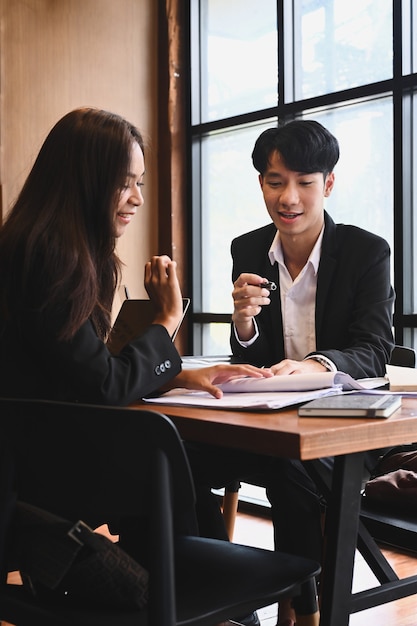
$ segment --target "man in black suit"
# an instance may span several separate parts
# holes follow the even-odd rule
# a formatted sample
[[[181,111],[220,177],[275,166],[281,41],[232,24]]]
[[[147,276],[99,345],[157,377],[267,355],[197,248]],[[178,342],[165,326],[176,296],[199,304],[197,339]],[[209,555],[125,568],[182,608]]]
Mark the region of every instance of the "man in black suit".
[[[343,370],[355,378],[383,376],[393,347],[392,314],[394,295],[390,282],[390,250],[387,242],[381,237],[351,225],[336,224],[324,209],[324,198],[330,197],[335,181],[334,168],[339,158],[339,146],[335,137],[317,121],[299,120],[264,131],[257,140],[252,155],[267,209],[272,221],[269,225],[238,237],[232,242],[234,311],[232,316],[231,343],[233,355],[243,362],[271,368],[276,375]],[[264,485],[271,504],[276,549],[321,560],[321,495],[300,461],[256,456],[242,451],[208,447],[205,455],[201,446],[192,458],[194,467],[201,466],[197,482],[199,513],[202,534],[221,536],[220,519],[215,526],[215,509],[208,510],[208,486],[220,486],[238,480]],[[279,609],[280,624],[292,625],[295,617],[290,604],[281,603]],[[332,469],[332,459],[322,459],[322,463]],[[256,623],[255,615],[243,621],[247,624]]]
[[[264,131],[256,141],[252,156],[254,166],[259,173],[259,180],[271,224],[238,237],[232,242],[234,311],[232,316],[231,345],[233,354],[244,362],[269,367],[277,375],[343,370],[355,378],[384,376],[393,346],[392,319],[394,293],[390,283],[390,250],[387,241],[376,235],[351,225],[336,224],[324,209],[324,199],[331,194],[335,179],[333,170],[339,158],[339,146],[335,137],[317,121],[298,120]],[[300,462],[277,459],[278,463],[264,482],[272,507],[276,548],[319,559],[321,554],[320,494]],[[280,617],[291,623],[290,607],[281,607]],[[332,467],[332,459],[322,459]],[[261,286],[268,281],[269,289]]]
[[[323,199],[331,194],[335,178],[333,169],[340,155],[337,140],[319,122],[300,120],[263,132],[256,142],[252,156],[268,211],[273,223],[239,237],[232,242],[234,301],[233,323],[231,342],[233,354],[247,362],[269,367],[278,375],[314,371],[341,370],[356,378],[383,375],[393,347],[392,324],[393,291],[390,282],[390,251],[387,242],[380,237],[354,226],[335,223],[323,208]],[[272,281],[278,288],[272,292],[260,286],[266,281]]]

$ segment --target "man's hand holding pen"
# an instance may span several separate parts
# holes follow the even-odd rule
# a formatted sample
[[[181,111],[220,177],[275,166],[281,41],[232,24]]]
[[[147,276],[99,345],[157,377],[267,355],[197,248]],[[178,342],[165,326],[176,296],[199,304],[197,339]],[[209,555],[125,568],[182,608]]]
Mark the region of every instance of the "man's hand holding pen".
[[[277,288],[277,286],[275,282],[271,281],[266,281],[258,285],[262,288],[266,289],[270,292],[271,291],[275,291]]]
[[[249,341],[255,334],[253,319],[260,313],[262,306],[266,306],[270,304],[269,292],[277,289],[276,284],[256,274],[242,273],[235,282],[232,294],[234,306],[234,310],[232,316],[232,320],[235,325],[236,330],[241,341]]]

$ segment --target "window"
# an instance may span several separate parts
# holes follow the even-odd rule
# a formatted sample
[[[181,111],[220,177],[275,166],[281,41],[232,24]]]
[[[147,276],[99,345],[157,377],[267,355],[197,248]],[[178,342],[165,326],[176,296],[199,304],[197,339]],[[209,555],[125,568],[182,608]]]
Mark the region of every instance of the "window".
[[[289,92],[294,100],[306,99],[392,78],[392,0],[352,0],[348,2],[341,0],[299,0],[284,5],[284,17],[293,27],[292,45],[285,47],[284,54],[295,60],[291,65],[287,62],[287,81],[290,87]],[[294,13],[287,16],[288,9]]]
[[[341,156],[335,169],[336,185],[326,207],[335,221],[355,224],[383,236],[390,243],[396,301],[394,322],[396,342],[417,348],[417,277],[414,248],[417,237],[417,206],[412,182],[417,179],[417,100],[416,47],[412,45],[417,33],[417,0],[257,0],[255,11],[253,0],[193,0],[190,4],[192,189],[193,353],[208,355],[229,353],[230,316],[232,311],[230,245],[233,237],[270,222],[250,157],[255,140],[264,129],[295,117],[318,119],[340,140]]]
[[[277,102],[277,53],[276,0],[263,0],[255,12],[253,8],[253,0],[208,0],[200,3],[200,24],[201,46],[199,50],[201,62],[200,78],[201,96],[200,104],[202,122],[210,121],[238,115],[253,110],[274,106]]]

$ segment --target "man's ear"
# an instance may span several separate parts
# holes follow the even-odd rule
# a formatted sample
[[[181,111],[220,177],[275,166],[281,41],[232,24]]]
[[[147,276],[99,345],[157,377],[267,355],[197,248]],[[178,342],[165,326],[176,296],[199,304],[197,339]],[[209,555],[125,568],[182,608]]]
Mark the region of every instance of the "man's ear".
[[[262,190],[263,188],[263,178],[262,174],[259,174],[258,177],[259,183]]]
[[[326,177],[324,187],[324,196],[326,197],[330,196],[331,193],[334,186],[335,176],[334,177],[334,172],[330,172]]]

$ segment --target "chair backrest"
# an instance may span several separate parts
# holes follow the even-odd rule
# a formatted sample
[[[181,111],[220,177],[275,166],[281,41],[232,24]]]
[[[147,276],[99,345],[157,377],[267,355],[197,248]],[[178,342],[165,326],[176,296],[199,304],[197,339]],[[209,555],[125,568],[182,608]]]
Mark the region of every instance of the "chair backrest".
[[[125,408],[36,400],[0,398],[0,439],[8,442],[8,450],[13,453],[16,464],[19,498],[68,519],[82,519],[91,526],[97,527],[110,512],[139,515],[147,513],[152,482],[153,464],[159,451],[165,454],[174,471],[172,480],[177,511],[193,510],[195,499],[192,477],[182,442],[174,425],[167,417],[154,411],[137,411],[132,408]],[[74,494],[74,484],[80,488]],[[126,494],[134,496],[127,499]]]
[[[152,411],[44,401],[0,399],[0,606],[0,620],[25,626],[40,624],[47,626],[81,624],[93,626],[208,626],[225,621],[232,615],[244,615],[285,598],[294,597],[295,609],[310,621],[301,621],[306,624],[318,624],[315,577],[321,572],[318,563],[278,551],[271,551],[198,536],[194,510],[195,498],[191,473],[182,442],[174,425],[165,415]],[[146,608],[133,611],[71,606],[65,602],[59,605],[30,595],[20,586],[3,584],[7,568],[1,551],[14,527],[11,516],[2,514],[6,508],[11,514],[16,494],[19,499],[72,521],[82,520],[93,526],[103,523],[114,515],[147,518],[143,535],[150,546],[148,562],[140,562],[149,570],[149,598]]]
[[[404,346],[395,345],[391,355],[390,361],[390,365],[398,366],[416,368],[416,351],[412,348]]]
[[[93,527],[121,517],[148,518],[150,531],[145,540],[152,556],[151,562],[146,564],[150,574],[149,607],[153,607],[155,623],[171,623],[175,614],[175,592],[173,570],[173,527],[177,533],[197,534],[194,508],[195,496],[191,473],[182,442],[174,425],[167,417],[154,411],[135,411],[134,409],[36,400],[0,398],[0,510],[0,581],[7,574],[2,547],[6,545],[14,501],[18,499],[24,501],[74,522],[80,519]]]
[[[14,507],[16,500],[16,496],[13,483],[13,473],[12,456],[8,448],[8,442],[1,435],[0,430],[0,580],[6,574],[2,570],[2,565],[6,550],[8,529],[13,513]]]

